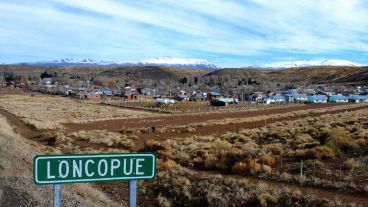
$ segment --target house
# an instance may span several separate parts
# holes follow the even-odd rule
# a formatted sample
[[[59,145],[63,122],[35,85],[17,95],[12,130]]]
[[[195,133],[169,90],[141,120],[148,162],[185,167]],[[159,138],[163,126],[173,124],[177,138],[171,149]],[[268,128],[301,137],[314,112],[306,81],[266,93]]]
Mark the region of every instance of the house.
[[[229,104],[234,104],[239,102],[239,100],[238,99],[228,98],[216,98],[218,99],[214,99],[210,101],[211,105],[216,106],[227,106]]]
[[[138,99],[138,94],[137,94],[133,92],[129,92],[131,93],[126,93],[122,96],[126,99],[129,100],[133,100]]]
[[[181,101],[189,101],[189,97],[185,95],[178,95],[176,98],[176,100]]]
[[[361,103],[359,102],[367,103],[368,101],[368,96],[356,95],[352,95],[348,97],[348,101],[354,103]]]
[[[82,87],[78,87],[76,90],[76,94],[77,98],[82,99],[86,98],[87,90],[86,88]]]
[[[145,88],[141,90],[141,92],[143,95],[154,96],[158,93],[157,92],[156,89],[152,88]]]
[[[255,92],[253,93],[248,96],[248,100],[250,101],[261,102],[265,97],[266,99],[266,94],[263,92]]]
[[[207,99],[207,93],[205,92],[193,92],[191,97],[190,98],[191,101],[206,101]]]
[[[217,92],[209,92],[207,95],[207,99],[211,101],[211,100],[216,99],[221,97],[221,94]]]
[[[348,101],[348,97],[344,96],[339,94],[340,95],[335,95],[329,96],[328,100],[329,102],[338,103],[347,103]]]
[[[102,95],[103,95],[102,92],[96,91],[92,91],[94,92],[90,92],[86,94],[86,98],[90,100],[97,100],[101,99]]]
[[[50,85],[54,82],[54,78],[44,78],[41,80],[41,84],[44,85]]]
[[[279,103],[285,103],[286,101],[286,97],[284,96],[272,96],[268,98],[267,98],[264,103],[266,104]]]
[[[285,94],[286,101],[287,103],[291,103],[295,102],[295,100],[293,96],[291,95],[293,94]]]
[[[111,90],[107,89],[102,89],[101,91],[103,95],[103,96],[108,97],[112,97],[113,96],[113,92]]]
[[[308,96],[308,102],[311,103],[327,103],[327,100],[329,98],[325,95],[311,95],[313,96]]]
[[[115,88],[113,91],[113,95],[116,96],[120,96],[121,98],[122,94],[122,89],[120,88]]]
[[[296,102],[306,102],[308,101],[308,97],[307,94],[292,93],[291,96],[294,100]]]

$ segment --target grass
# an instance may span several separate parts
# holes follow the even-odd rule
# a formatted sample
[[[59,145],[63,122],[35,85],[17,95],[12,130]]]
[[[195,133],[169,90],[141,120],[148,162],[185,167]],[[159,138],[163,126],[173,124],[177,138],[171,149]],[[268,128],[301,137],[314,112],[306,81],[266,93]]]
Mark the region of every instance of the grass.
[[[63,127],[62,123],[84,123],[94,121],[108,120],[115,119],[138,118],[156,116],[160,116],[160,115],[148,112],[136,111],[116,107],[112,107],[89,101],[82,101],[70,98],[55,96],[51,96],[41,95],[32,97],[27,95],[3,95],[0,100],[0,107],[18,116],[25,122],[35,126],[39,129],[62,129]]]

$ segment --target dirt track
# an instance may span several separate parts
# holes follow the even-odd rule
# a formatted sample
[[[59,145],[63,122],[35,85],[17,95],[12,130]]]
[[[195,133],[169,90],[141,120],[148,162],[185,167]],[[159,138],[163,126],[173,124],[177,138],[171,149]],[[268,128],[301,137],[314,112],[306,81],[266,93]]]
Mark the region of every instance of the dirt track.
[[[153,126],[157,128],[168,126],[180,126],[197,122],[201,122],[211,120],[221,120],[227,118],[234,118],[255,117],[265,115],[272,115],[283,114],[288,112],[301,111],[309,109],[316,109],[325,108],[337,105],[335,104],[319,104],[317,105],[304,105],[286,108],[275,108],[252,111],[232,112],[208,114],[186,115],[180,115],[165,117],[153,117],[145,119],[112,120],[108,121],[96,122],[80,124],[63,124],[67,128],[66,132],[70,133],[81,130],[99,130],[120,131],[125,129],[142,128]],[[205,135],[220,134],[229,131],[237,131],[240,129],[249,129],[261,127],[267,124],[284,121],[289,121],[307,117],[315,117],[322,116],[325,114],[332,114],[363,109],[368,108],[368,104],[351,109],[338,109],[327,112],[315,112],[308,114],[297,115],[292,117],[281,117],[263,120],[259,120],[245,123],[236,123],[217,125],[212,125],[197,127],[192,127],[196,130],[191,131],[185,130],[167,131],[160,133],[157,132],[153,134],[142,133],[138,135],[141,141],[142,142],[136,143],[136,148],[133,150],[141,150],[143,147],[143,140],[152,139],[159,140],[163,140],[176,137],[185,137],[193,135],[199,135],[203,136]]]
[[[81,130],[107,130],[118,131],[131,128],[156,127],[174,126],[185,125],[197,122],[202,122],[212,120],[220,120],[228,118],[240,118],[253,117],[265,115],[281,114],[294,111],[298,111],[310,109],[314,109],[325,108],[333,106],[342,105],[340,104],[333,104],[329,103],[327,104],[318,104],[298,105],[290,107],[270,108],[264,108],[256,110],[242,111],[231,111],[211,113],[198,114],[184,115],[176,115],[161,117],[151,117],[143,119],[141,118],[118,120],[99,121],[87,123],[75,124],[67,123],[63,125],[67,128],[66,132],[73,132]]]

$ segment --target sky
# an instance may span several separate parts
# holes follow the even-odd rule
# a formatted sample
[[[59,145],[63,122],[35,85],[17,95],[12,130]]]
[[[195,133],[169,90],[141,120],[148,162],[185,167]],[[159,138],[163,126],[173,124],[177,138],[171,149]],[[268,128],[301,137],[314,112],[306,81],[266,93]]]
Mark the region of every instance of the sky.
[[[152,58],[167,57],[204,59],[221,67],[236,67],[268,64],[276,62],[303,60],[342,59],[368,65],[368,0],[362,0],[233,0],[118,0],[4,0],[0,0],[0,63],[32,62],[65,58],[89,58],[102,61],[129,62]]]

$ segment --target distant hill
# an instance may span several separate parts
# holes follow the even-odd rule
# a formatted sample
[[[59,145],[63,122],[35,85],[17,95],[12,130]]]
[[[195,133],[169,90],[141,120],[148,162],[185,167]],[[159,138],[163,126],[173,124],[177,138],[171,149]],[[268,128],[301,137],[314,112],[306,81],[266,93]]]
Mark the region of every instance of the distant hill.
[[[277,86],[294,85],[327,84],[347,84],[352,85],[356,84],[363,85],[368,85],[368,67],[327,66],[307,67],[298,67],[276,70],[268,70],[261,68],[228,68],[216,70],[185,68],[179,68],[163,66],[125,66],[113,67],[91,66],[70,66],[66,67],[48,66],[10,65],[0,65],[0,76],[5,73],[12,73],[18,76],[26,75],[34,80],[40,77],[40,74],[46,71],[50,74],[58,74],[57,77],[62,77],[64,81],[68,78],[72,77],[83,80],[84,79],[90,80],[91,79],[103,81],[112,80],[121,83],[130,83],[134,85],[136,83],[151,86],[158,82],[161,82],[166,80],[174,84],[171,87],[184,87],[183,83],[176,85],[173,83],[180,83],[182,78],[189,81],[182,81],[193,84],[196,77],[199,84],[211,87],[218,86],[222,84],[228,88],[231,88],[240,85],[245,85],[250,84],[257,85],[266,89],[271,89]]]
[[[298,85],[311,84],[353,84],[357,83],[362,84],[367,84],[368,78],[368,67],[360,67],[338,66],[318,66],[314,67],[297,67],[279,70],[249,69],[250,68],[241,69],[237,68],[233,69],[230,68],[218,70],[207,74],[204,76],[215,76],[233,79],[251,78],[257,80],[261,82],[267,82],[283,84],[294,84]]]
[[[210,72],[210,70],[205,70],[203,69],[199,70],[187,68],[188,69],[182,68],[161,67],[159,66],[147,66],[143,67],[121,67],[101,72],[100,75],[104,75],[114,77],[123,77],[134,80],[139,79],[163,80],[167,79],[171,79],[176,80],[185,77],[189,78],[200,77]]]

